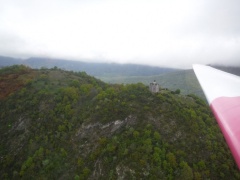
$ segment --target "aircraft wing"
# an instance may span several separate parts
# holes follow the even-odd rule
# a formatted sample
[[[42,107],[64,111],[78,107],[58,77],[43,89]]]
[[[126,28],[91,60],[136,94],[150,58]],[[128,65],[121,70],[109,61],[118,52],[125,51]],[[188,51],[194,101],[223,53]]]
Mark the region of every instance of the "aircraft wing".
[[[237,164],[240,170],[240,77],[235,75],[218,70],[208,66],[200,65],[193,65],[194,71],[203,90],[212,111],[218,123],[228,145]]]

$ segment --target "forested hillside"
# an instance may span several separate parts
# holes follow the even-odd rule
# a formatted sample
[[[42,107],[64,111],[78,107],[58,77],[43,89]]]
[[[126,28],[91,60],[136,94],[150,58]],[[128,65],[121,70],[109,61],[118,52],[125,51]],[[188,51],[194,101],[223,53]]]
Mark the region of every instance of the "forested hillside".
[[[23,66],[13,66],[0,70],[0,174],[0,179],[140,179],[240,179],[240,174],[216,122],[205,102],[194,95],[186,96],[173,91],[165,90],[157,94],[150,93],[147,86],[141,83],[124,85],[115,84],[109,85],[83,72],[69,72],[57,68],[36,70]]]
[[[159,83],[162,88],[167,88],[170,90],[174,91],[178,89],[180,89],[182,94],[186,95],[190,94],[194,94],[203,99],[205,99],[205,97],[200,85],[197,79],[193,70],[189,69],[190,70],[185,70],[170,72],[158,75],[150,76],[102,76],[98,77],[105,82],[110,83],[128,84],[135,83],[139,83],[139,82],[144,84],[147,85],[154,80],[155,80]]]

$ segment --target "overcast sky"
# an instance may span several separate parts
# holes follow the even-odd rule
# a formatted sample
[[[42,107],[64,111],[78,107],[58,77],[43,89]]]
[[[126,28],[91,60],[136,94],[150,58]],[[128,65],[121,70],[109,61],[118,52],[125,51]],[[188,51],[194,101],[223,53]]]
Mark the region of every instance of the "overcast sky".
[[[165,66],[181,68],[190,68],[192,63],[198,63],[205,64],[214,63],[230,65],[240,65],[240,0],[126,0],[34,0],[0,0],[0,55],[25,58],[35,56],[80,60],[84,59],[90,62],[105,62],[138,63],[159,66]]]

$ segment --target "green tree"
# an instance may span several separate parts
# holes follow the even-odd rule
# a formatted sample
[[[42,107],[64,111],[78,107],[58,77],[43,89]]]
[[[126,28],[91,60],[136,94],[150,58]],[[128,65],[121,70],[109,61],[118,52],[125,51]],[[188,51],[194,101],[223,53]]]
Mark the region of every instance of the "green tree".
[[[134,131],[133,133],[133,137],[136,138],[140,137],[139,136],[139,132],[138,131]]]
[[[161,137],[159,133],[155,131],[154,134],[154,139],[158,141],[159,141]]]
[[[174,154],[172,153],[167,153],[166,157],[168,162],[170,163],[172,167],[176,167],[177,165],[176,158]]]
[[[180,89],[177,89],[175,92],[175,94],[180,94]]]
[[[187,162],[182,162],[180,163],[181,169],[180,179],[185,180],[192,180],[193,178],[193,173],[191,167],[189,166]]]
[[[199,164],[197,164],[199,169],[201,170],[205,170],[206,168],[205,162],[206,161],[202,160],[197,163]]]

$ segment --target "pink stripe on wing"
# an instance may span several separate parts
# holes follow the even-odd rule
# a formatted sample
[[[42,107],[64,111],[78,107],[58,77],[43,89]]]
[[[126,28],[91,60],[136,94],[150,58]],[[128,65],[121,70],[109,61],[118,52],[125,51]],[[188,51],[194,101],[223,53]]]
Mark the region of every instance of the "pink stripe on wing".
[[[214,99],[210,105],[210,106],[214,114],[225,138],[234,158],[237,164],[239,169],[240,169],[240,96],[238,97],[222,97]]]

